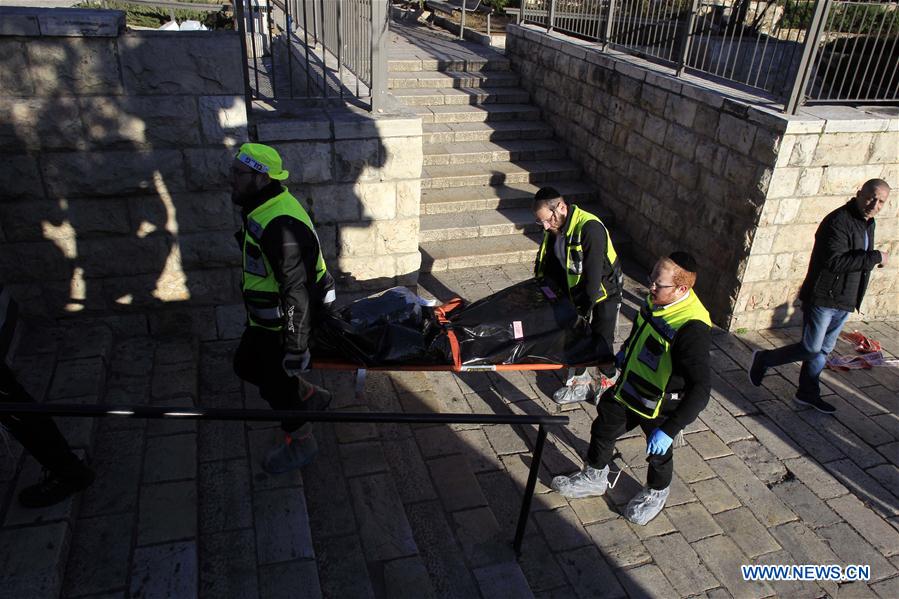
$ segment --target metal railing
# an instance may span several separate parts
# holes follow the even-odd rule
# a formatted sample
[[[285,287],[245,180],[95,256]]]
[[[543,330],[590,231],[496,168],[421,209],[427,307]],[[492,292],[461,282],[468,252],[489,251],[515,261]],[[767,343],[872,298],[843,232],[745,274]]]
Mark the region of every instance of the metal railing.
[[[852,1],[848,0],[523,0],[521,21],[590,40],[676,68],[679,75],[685,71],[760,90],[784,102],[786,112],[794,112],[802,102],[894,102],[899,100],[899,3],[895,0]]]
[[[382,110],[387,87],[387,66],[388,0],[234,0],[237,27],[242,35],[246,69],[247,100],[291,100],[360,102],[371,111]]]
[[[310,422],[359,423],[461,424],[538,425],[538,432],[512,545],[517,555],[521,556],[521,549],[547,434],[546,426],[558,426],[568,424],[568,416],[530,415],[467,414],[461,413],[445,414],[377,412],[320,412],[285,410],[147,406],[64,404],[60,403],[48,404],[10,402],[0,404],[0,415],[36,415],[56,417],[116,417],[158,419],[178,419],[271,422],[300,419]]]

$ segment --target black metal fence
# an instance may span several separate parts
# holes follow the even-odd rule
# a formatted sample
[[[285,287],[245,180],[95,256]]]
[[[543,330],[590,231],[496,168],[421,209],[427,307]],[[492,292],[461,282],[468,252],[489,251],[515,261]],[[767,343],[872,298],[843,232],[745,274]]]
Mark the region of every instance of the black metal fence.
[[[675,67],[679,75],[687,70],[761,90],[784,102],[786,112],[794,112],[803,102],[899,102],[899,3],[895,0],[852,1],[848,0],[522,0],[521,20],[582,38],[595,40],[614,48]]]
[[[561,415],[514,415],[447,413],[341,412],[315,412],[291,410],[238,409],[189,407],[138,406],[124,405],[46,404],[15,402],[0,404],[0,415],[26,416],[31,415],[98,418],[113,417],[156,419],[174,419],[261,422],[275,422],[299,418],[310,422],[355,423],[465,424],[538,425],[538,430],[531,463],[512,544],[517,555],[521,555],[521,549],[547,435],[547,426],[560,426],[568,423],[569,417]]]
[[[242,34],[246,65],[248,100],[296,100],[319,101],[337,100],[360,103],[373,112],[381,109],[387,86],[388,0],[233,0],[238,31]]]

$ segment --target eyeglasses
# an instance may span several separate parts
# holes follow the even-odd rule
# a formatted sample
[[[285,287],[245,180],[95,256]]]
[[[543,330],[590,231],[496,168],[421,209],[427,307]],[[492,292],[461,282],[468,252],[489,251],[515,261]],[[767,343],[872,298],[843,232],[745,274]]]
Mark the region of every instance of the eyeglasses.
[[[650,290],[654,288],[658,289],[673,288],[678,286],[676,285],[663,285],[659,284],[650,277],[648,277],[647,282]]]
[[[556,215],[556,211],[559,207],[559,203],[548,207],[551,213],[550,218],[546,219],[536,219],[535,222],[540,225],[551,224]]]

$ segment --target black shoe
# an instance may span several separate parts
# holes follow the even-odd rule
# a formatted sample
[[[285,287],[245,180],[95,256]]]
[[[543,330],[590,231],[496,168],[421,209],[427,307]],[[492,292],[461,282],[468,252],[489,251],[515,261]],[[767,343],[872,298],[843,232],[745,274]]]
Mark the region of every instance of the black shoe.
[[[760,355],[764,350],[754,350],[752,357],[752,362],[748,372],[749,379],[752,385],[757,387],[761,386],[763,377],[764,378],[767,368],[761,364]]]
[[[45,476],[41,482],[24,488],[19,495],[19,501],[22,506],[28,508],[36,508],[47,507],[59,503],[75,493],[82,491],[91,485],[96,477],[94,471],[83,465],[75,475],[63,477],[56,473],[45,471]]]
[[[799,404],[809,406],[822,413],[827,414],[831,414],[835,413],[836,409],[834,406],[826,402],[820,398],[809,398],[805,399],[794,395],[794,401]]]

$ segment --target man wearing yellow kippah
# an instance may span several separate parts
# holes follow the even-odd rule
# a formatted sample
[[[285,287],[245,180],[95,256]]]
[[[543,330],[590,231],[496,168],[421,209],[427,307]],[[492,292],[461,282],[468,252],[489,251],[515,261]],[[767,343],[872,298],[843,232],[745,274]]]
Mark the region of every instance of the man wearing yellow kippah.
[[[231,166],[232,201],[241,208],[244,228],[236,234],[243,254],[241,287],[247,312],[247,325],[235,356],[234,367],[239,377],[259,387],[260,395],[275,409],[322,410],[330,403],[330,392],[305,382],[300,375],[307,370],[310,362],[309,342],[311,325],[316,315],[329,307],[335,300],[334,280],[327,270],[318,238],[310,217],[296,198],[281,184],[289,176],[276,149],[262,144],[247,143],[242,145]],[[282,421],[287,440],[267,453],[262,464],[266,471],[275,474],[297,469],[309,463],[317,452],[317,444],[309,423],[301,420]]]

